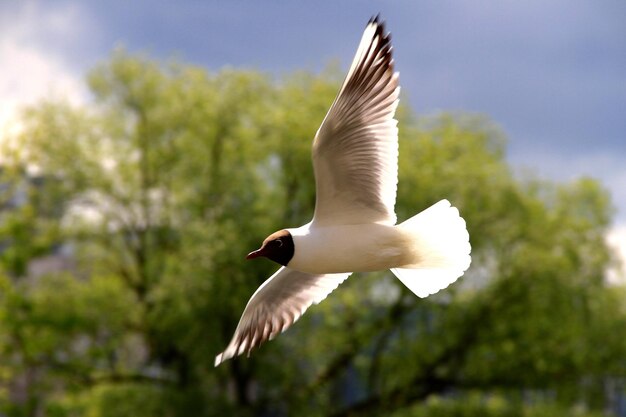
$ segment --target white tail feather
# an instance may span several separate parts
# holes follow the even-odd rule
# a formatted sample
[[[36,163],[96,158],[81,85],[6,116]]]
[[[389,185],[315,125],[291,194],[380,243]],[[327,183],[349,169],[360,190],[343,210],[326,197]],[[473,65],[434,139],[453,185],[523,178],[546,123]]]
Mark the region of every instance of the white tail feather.
[[[409,231],[413,239],[414,250],[418,255],[419,261],[414,264],[391,269],[398,279],[415,294],[420,297],[426,297],[437,292],[453,283],[468,269],[471,262],[470,252],[471,248],[465,221],[460,217],[458,209],[454,207],[446,200],[442,200],[397,226]]]

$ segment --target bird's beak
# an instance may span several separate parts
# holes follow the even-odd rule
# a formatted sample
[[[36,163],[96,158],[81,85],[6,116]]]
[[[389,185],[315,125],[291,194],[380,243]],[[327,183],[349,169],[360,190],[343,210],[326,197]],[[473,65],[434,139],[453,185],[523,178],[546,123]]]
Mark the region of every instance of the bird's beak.
[[[246,257],[247,260],[253,259],[259,257],[261,257],[265,255],[264,250],[264,248],[260,248],[260,249],[250,252]]]

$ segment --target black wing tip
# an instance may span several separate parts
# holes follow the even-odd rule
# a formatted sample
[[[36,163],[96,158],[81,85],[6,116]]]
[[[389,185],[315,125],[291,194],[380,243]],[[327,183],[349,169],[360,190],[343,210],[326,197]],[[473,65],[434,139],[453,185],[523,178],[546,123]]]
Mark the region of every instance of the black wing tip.
[[[391,33],[389,32],[385,33],[385,29],[386,23],[381,17],[380,12],[370,18],[367,25],[371,25],[372,24],[376,26],[375,36],[378,36],[386,42],[384,43],[391,43]]]
[[[376,15],[372,16],[368,22],[368,24],[373,24],[371,23],[378,24],[384,24],[384,21],[382,21],[380,16],[380,12],[379,11]]]
[[[377,15],[372,16],[369,20],[367,24],[370,25],[372,24],[378,26],[376,27],[380,27],[384,32],[385,25],[386,27],[386,21],[382,19],[380,13],[375,14]]]

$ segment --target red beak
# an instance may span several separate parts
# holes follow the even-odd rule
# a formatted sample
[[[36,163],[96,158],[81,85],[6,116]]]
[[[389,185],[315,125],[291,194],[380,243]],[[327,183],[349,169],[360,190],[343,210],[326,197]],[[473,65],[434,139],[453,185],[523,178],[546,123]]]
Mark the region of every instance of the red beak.
[[[255,258],[264,256],[263,248],[256,250],[249,253],[246,257],[247,260],[253,259]]]

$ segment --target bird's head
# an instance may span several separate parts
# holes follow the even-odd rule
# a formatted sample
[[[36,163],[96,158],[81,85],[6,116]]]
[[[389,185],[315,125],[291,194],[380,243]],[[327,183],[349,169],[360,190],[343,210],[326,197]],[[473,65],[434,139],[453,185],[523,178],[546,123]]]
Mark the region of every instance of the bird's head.
[[[265,257],[284,266],[286,266],[293,257],[295,248],[293,238],[289,231],[283,229],[268,236],[263,242],[261,248],[252,252],[247,255],[246,259],[253,259],[259,257]]]

